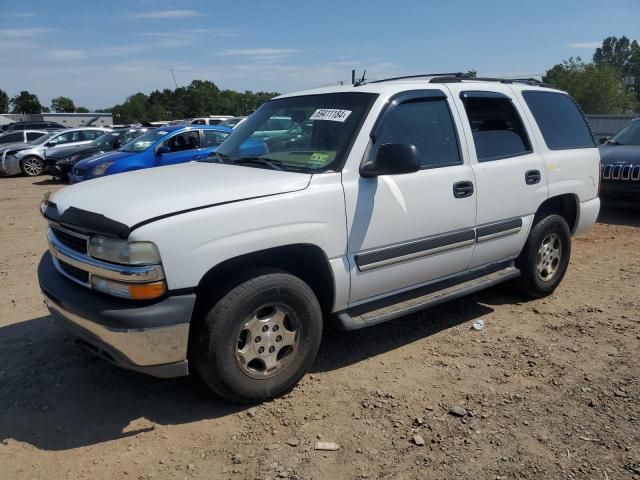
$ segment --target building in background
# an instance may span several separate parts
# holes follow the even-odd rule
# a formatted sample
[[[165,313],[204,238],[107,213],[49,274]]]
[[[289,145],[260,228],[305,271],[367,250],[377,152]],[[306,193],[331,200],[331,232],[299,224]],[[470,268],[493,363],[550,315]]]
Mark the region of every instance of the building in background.
[[[4,114],[0,115],[0,127],[14,122],[27,121],[50,121],[55,122],[70,128],[84,126],[91,121],[91,126],[100,127],[111,126],[113,123],[112,113],[96,113],[90,112],[88,113],[51,113],[29,114]]]
[[[612,136],[626,126],[631,120],[640,116],[637,112],[636,114],[589,114],[585,115],[590,125],[593,135],[596,140],[602,137]]]

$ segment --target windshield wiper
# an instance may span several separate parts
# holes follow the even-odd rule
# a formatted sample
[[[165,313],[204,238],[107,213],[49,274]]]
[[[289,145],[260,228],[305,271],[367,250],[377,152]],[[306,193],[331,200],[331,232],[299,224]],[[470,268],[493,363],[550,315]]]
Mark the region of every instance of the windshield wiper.
[[[284,170],[281,166],[282,162],[275,160],[267,159],[262,157],[256,156],[252,156],[250,157],[242,157],[231,160],[230,162],[234,164],[244,164],[251,163],[256,164],[265,165],[274,170]]]

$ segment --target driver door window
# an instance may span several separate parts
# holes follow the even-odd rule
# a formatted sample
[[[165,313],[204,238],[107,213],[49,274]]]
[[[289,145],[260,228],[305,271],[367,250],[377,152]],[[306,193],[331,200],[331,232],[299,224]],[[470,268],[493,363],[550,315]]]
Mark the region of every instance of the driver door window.
[[[423,99],[416,101],[409,101],[399,105],[387,116],[380,132],[377,136],[375,144],[371,151],[371,158],[374,158],[380,145],[389,143],[412,144],[417,148],[419,160],[423,169],[453,165],[459,165],[461,160],[456,133],[448,106],[445,99]]]
[[[164,141],[164,146],[169,147],[171,153],[182,152],[182,151],[193,150],[199,148],[199,134],[197,130],[194,130],[181,133],[172,137],[165,142]]]

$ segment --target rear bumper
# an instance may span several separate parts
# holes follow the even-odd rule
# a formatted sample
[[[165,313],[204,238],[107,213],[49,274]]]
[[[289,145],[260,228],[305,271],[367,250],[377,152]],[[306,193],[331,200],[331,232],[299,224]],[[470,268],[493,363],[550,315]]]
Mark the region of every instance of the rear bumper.
[[[597,219],[600,209],[600,200],[598,197],[584,202],[579,203],[578,218],[577,223],[573,235],[578,235],[587,231],[592,228]]]
[[[46,253],[41,259],[38,269],[40,286],[51,315],[100,356],[121,367],[160,377],[174,377],[188,374],[187,349],[190,321],[195,301],[195,294],[172,296],[153,303],[138,304],[109,297],[84,288],[64,278],[55,268],[50,254]]]

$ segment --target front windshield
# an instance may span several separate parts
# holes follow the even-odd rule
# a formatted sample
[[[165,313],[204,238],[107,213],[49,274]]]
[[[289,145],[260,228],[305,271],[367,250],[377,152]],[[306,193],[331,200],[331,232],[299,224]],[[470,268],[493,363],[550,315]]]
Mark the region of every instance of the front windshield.
[[[273,100],[265,103],[254,113],[238,126],[228,138],[206,161],[220,161],[253,167],[293,171],[303,171],[313,173],[341,169],[344,158],[365,116],[376,97],[375,94],[357,92],[299,96]]]
[[[609,143],[616,145],[632,145],[636,146],[640,145],[640,121],[634,121],[624,128],[611,139],[610,138]]]
[[[33,145],[38,145],[42,144],[46,142],[59,132],[52,132],[44,135],[30,142],[29,143]]]
[[[141,152],[145,150],[155,143],[170,132],[160,129],[154,129],[134,139],[123,146],[120,150],[126,152]]]

